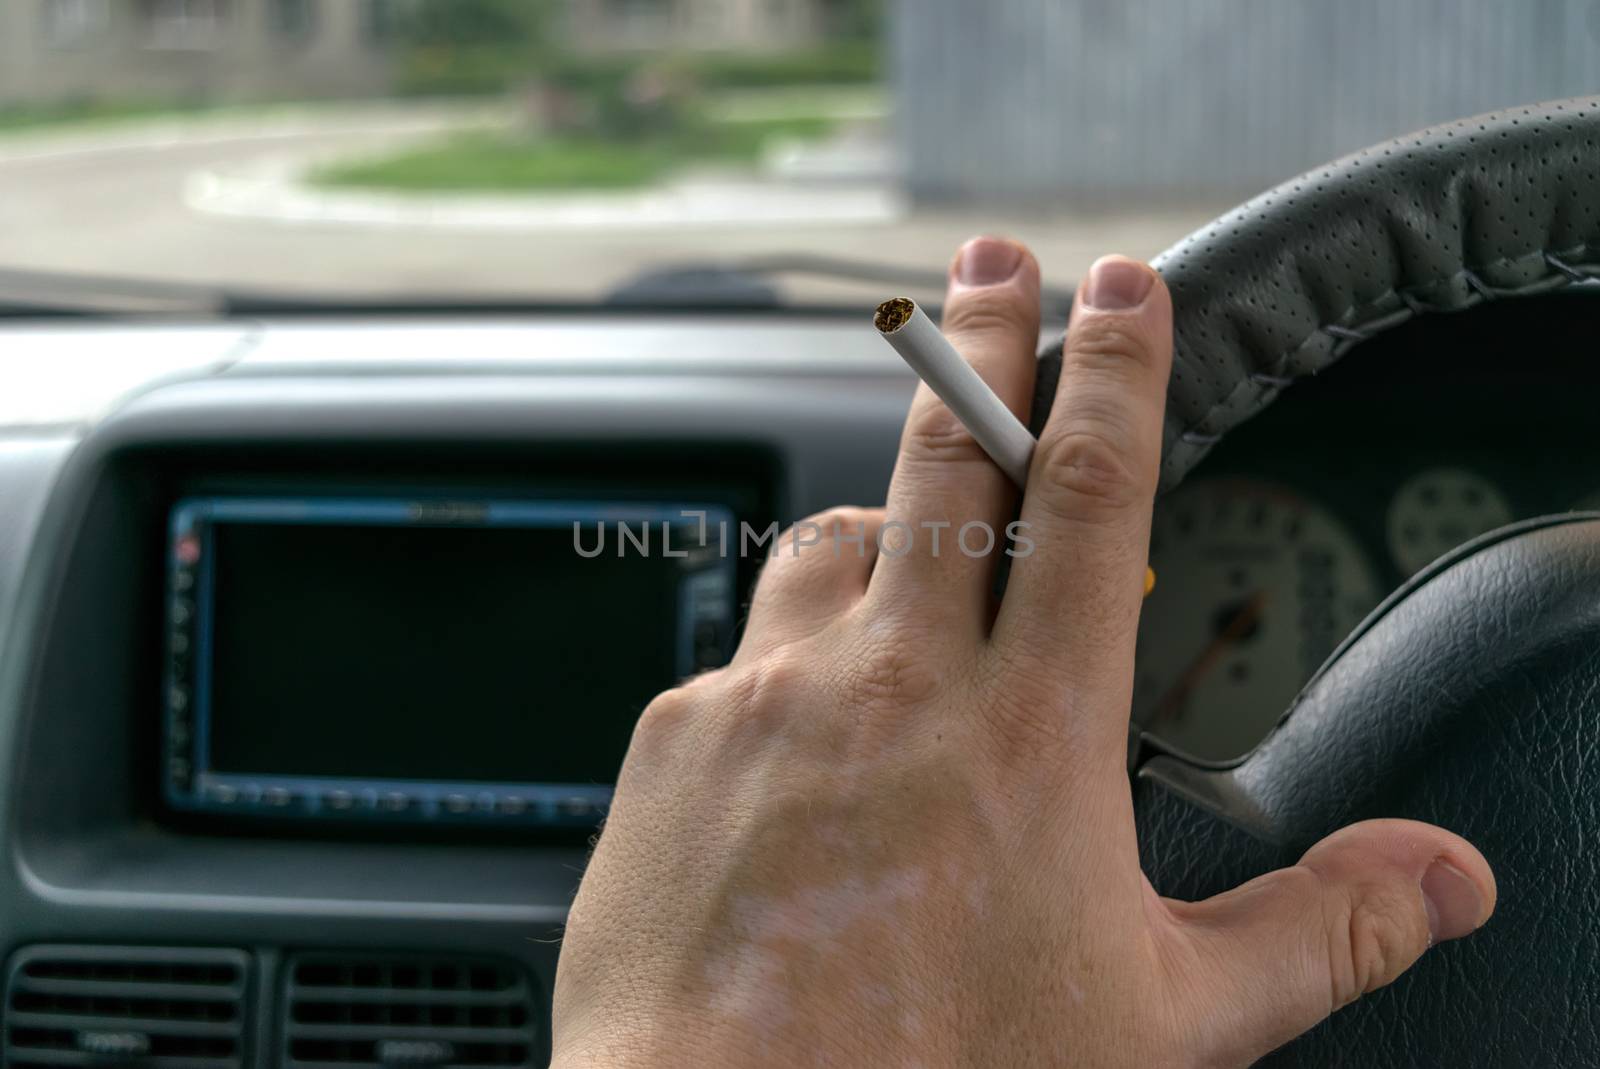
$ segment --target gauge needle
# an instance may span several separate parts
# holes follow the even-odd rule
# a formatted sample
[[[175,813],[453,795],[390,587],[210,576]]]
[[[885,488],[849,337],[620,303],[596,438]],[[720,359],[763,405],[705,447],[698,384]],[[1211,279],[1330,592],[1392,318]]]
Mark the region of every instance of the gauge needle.
[[[1255,592],[1227,622],[1156,704],[1147,726],[1152,726],[1170,718],[1175,720],[1180,717],[1189,694],[1223,657],[1236,642],[1247,634],[1259,619],[1268,599],[1266,589]]]

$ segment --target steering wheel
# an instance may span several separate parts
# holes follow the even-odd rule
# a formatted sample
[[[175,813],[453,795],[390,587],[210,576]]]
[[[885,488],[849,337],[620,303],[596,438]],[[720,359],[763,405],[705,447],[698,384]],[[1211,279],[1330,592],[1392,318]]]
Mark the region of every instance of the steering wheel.
[[[1600,817],[1600,513],[1575,513],[1518,523],[1464,545],[1392,594],[1329,659],[1257,750],[1229,765],[1207,765],[1166,754],[1149,759],[1135,773],[1134,792],[1143,866],[1159,893],[1186,899],[1207,897],[1297,859],[1312,843],[1349,822],[1380,816],[1409,817],[1441,825],[1471,840],[1493,864],[1499,887],[1498,912],[1479,934],[1432,950],[1394,985],[1362,999],[1261,1063],[1274,1066],[1593,1065],[1600,1056]],[[1551,290],[1600,274],[1600,97],[1509,110],[1433,128],[1341,159],[1250,201],[1179,244],[1156,261],[1175,299],[1175,355],[1167,407],[1160,485],[1170,491],[1223,435],[1268,404],[1293,380],[1326,367],[1366,340],[1406,320]],[[1042,354],[1032,424],[1041,428],[1059,376],[1060,348]]]

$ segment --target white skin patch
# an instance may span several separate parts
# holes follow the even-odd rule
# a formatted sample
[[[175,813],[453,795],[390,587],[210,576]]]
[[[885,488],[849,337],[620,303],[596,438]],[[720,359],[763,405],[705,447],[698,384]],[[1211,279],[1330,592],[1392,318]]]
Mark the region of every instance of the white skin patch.
[[[975,919],[985,919],[987,912],[987,885],[985,880],[964,877],[960,867],[955,861],[946,861],[944,868],[945,879],[949,886],[962,888],[967,905]]]
[[[858,936],[863,928],[897,928],[909,905],[929,890],[929,874],[921,868],[908,868],[870,877],[846,876],[828,885],[808,887],[782,896],[740,895],[733,900],[729,922],[737,943],[713,956],[705,969],[713,1014],[752,1024],[758,1030],[777,1035],[793,1018],[786,978],[791,946],[800,945],[815,954],[846,957],[860,955]],[[894,1012],[908,1040],[921,1032],[921,1018],[914,1007],[898,1005],[897,993],[884,985],[853,981],[847,997],[877,1013]],[[815,1064],[826,1064],[827,1053],[817,1048]]]

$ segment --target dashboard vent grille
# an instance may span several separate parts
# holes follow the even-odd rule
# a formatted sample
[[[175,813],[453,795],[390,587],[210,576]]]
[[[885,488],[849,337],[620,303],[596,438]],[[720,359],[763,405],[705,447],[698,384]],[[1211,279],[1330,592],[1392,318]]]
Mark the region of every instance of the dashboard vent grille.
[[[40,946],[21,949],[12,958],[7,979],[3,1062],[8,1069],[71,1066],[136,1065],[153,1069],[226,1069],[243,1066],[248,957],[241,951],[219,949],[72,946]]]
[[[384,955],[347,956],[317,953],[297,956],[288,964],[285,996],[284,1065],[296,1069],[360,1066],[534,1066],[536,1023],[531,988],[522,968],[500,960]]]

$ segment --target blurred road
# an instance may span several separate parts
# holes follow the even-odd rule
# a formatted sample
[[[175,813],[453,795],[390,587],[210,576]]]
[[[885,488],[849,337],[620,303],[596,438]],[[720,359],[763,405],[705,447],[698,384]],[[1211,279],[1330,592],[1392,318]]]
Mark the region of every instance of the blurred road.
[[[1064,211],[1047,215],[970,209],[915,213],[895,221],[541,230],[360,224],[227,216],[195,211],[184,195],[202,173],[298,168],[311,161],[384,150],[461,121],[463,117],[390,108],[256,119],[186,120],[178,124],[6,136],[0,143],[0,267],[75,272],[318,293],[508,296],[588,300],[652,265],[787,253],[853,257],[925,270],[941,270],[956,245],[975,232],[1004,233],[1026,241],[1040,254],[1049,281],[1068,285],[1099,254],[1113,250],[1147,258],[1211,218],[1222,205],[1157,212]],[[881,296],[882,285],[799,278],[784,281],[785,293],[800,300],[869,301]]]

